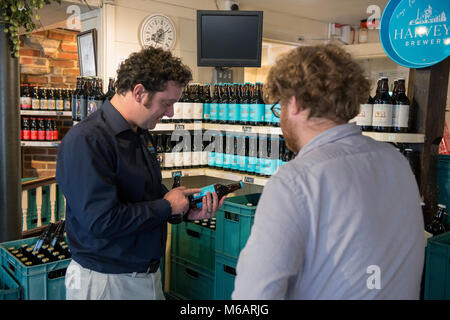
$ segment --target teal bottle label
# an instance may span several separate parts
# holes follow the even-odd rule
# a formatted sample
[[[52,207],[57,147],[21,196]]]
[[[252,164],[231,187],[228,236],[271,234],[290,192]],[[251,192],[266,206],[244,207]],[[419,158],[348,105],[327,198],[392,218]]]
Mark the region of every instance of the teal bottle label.
[[[231,169],[234,170],[238,170],[239,168],[238,160],[238,156],[236,155],[232,155],[231,160]]]
[[[249,111],[250,112],[249,117],[249,121],[252,122],[257,122],[257,104],[250,104]]]
[[[218,119],[223,121],[227,121],[228,119],[228,104],[222,103],[218,105]]]
[[[258,157],[248,157],[248,162],[247,171],[252,172],[256,172],[257,158]]]
[[[218,120],[218,106],[220,106],[216,103],[211,103],[210,106],[210,120]]]
[[[271,159],[270,162],[270,168],[269,173],[270,171],[269,175],[274,175],[277,170],[278,160],[276,159]]]
[[[226,154],[224,155],[223,168],[230,169],[231,167],[231,159],[232,155],[230,154]]]
[[[264,122],[265,108],[265,104],[258,104],[257,107],[257,112],[256,114],[257,122],[261,123]]]
[[[270,175],[271,161],[270,159],[262,159],[262,174],[265,175]]]
[[[242,170],[246,171],[249,171],[249,159],[251,159],[247,156],[243,157],[246,159],[244,159],[245,163],[245,168]]]
[[[215,189],[214,185],[208,185],[210,186],[203,187],[199,193],[193,195],[193,199],[196,200],[205,196],[207,196],[207,193],[210,192],[212,197],[212,195],[215,191]],[[197,208],[202,208],[202,202],[198,203],[196,205]]]
[[[215,165],[215,152],[209,152],[208,155],[208,166],[214,167]]]
[[[204,103],[203,106],[203,119],[208,120],[210,119],[210,110],[211,104],[209,103]]]
[[[250,110],[249,112],[250,105],[248,104],[241,104],[240,107],[240,116],[239,114],[240,121],[245,122],[251,121],[250,120]]]
[[[237,158],[238,165],[237,169],[240,171],[245,171],[247,166],[246,161],[246,157],[244,156],[238,155]]]
[[[272,123],[273,121],[273,114],[271,109],[272,105],[267,104],[266,103],[265,108],[264,122],[268,123]]]
[[[239,121],[239,115],[240,111],[239,104],[229,104],[228,107],[228,121]]]
[[[224,158],[224,154],[222,153],[220,153],[216,152],[215,155],[215,166],[218,167],[223,167]]]
[[[262,168],[261,163],[262,159],[258,158],[256,158],[255,167],[255,171],[253,171],[257,174],[261,174],[261,166]]]

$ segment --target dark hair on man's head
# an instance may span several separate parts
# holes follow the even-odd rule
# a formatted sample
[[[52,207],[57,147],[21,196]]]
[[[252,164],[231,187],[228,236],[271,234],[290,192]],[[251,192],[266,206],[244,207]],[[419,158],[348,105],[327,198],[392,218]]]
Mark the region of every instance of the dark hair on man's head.
[[[164,91],[168,81],[173,81],[177,82],[182,86],[187,85],[192,79],[192,74],[188,66],[184,65],[179,58],[172,56],[171,52],[158,48],[149,47],[138,52],[133,53],[124,61],[120,65],[117,71],[116,89],[117,93],[122,95],[129,91],[132,91],[137,84],[142,84],[146,90],[151,93]]]

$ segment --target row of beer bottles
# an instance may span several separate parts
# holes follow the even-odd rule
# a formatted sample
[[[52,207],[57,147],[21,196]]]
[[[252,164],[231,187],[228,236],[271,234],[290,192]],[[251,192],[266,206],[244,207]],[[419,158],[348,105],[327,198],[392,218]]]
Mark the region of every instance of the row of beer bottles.
[[[73,90],[65,88],[48,88],[36,85],[33,86],[28,84],[20,84],[20,110],[31,110],[70,111],[72,108],[71,101],[73,93]]]
[[[163,117],[161,121],[166,122],[182,123],[200,122],[226,124],[235,124],[261,126],[279,126],[279,119],[273,116],[271,109],[272,104],[265,104],[263,96],[263,84],[259,83],[253,84],[249,83],[241,84],[237,83],[231,84],[221,84],[215,83],[212,97],[211,92],[210,84],[202,85],[192,85],[186,86],[180,99],[174,106],[174,116],[171,118],[167,117]]]
[[[56,119],[52,118],[22,117],[21,126],[21,141],[58,141],[58,130],[56,124]]]
[[[189,138],[185,137],[179,142],[177,137],[173,137],[170,133],[164,135],[160,134],[155,135],[155,140],[157,156],[159,162],[163,170],[195,168],[206,167],[214,167],[229,171],[240,172],[264,176],[269,176],[275,173],[278,168],[289,161],[294,158],[295,154],[287,148],[283,137],[249,136],[241,134],[212,134],[209,141],[203,141],[203,132],[191,134]]]
[[[405,79],[398,79],[394,81],[394,88],[391,96],[389,92],[389,78],[382,78],[378,80],[376,94],[374,98],[369,95],[367,103],[360,106],[360,113],[350,122],[355,122],[364,131],[387,132],[402,133],[411,132],[410,102],[406,94]]]
[[[115,83],[113,78],[109,78],[108,91],[104,95],[103,90],[102,79],[94,77],[77,77],[77,81],[76,88],[72,96],[72,105],[74,106],[72,109],[72,119],[79,122],[100,108],[105,100],[109,100],[115,95]]]

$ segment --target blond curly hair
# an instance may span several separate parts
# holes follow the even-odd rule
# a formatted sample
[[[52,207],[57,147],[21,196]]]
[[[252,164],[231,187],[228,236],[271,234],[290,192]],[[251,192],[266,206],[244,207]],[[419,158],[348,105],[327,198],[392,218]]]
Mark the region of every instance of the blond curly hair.
[[[299,47],[290,51],[278,58],[274,66],[270,69],[265,86],[265,97],[271,101],[280,101],[281,104],[286,103],[293,95],[304,109],[310,110],[308,118],[315,117],[325,118],[336,121],[347,121],[354,118],[359,112],[360,104],[367,101],[370,87],[363,70],[359,64],[353,60],[349,54],[339,46],[330,44],[307,47]]]

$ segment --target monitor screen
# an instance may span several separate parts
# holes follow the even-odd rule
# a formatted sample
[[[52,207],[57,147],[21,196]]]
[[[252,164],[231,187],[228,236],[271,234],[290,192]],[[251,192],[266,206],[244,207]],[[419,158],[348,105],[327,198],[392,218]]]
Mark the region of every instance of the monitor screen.
[[[259,67],[261,66],[262,26],[262,11],[197,11],[197,58],[198,66]]]

